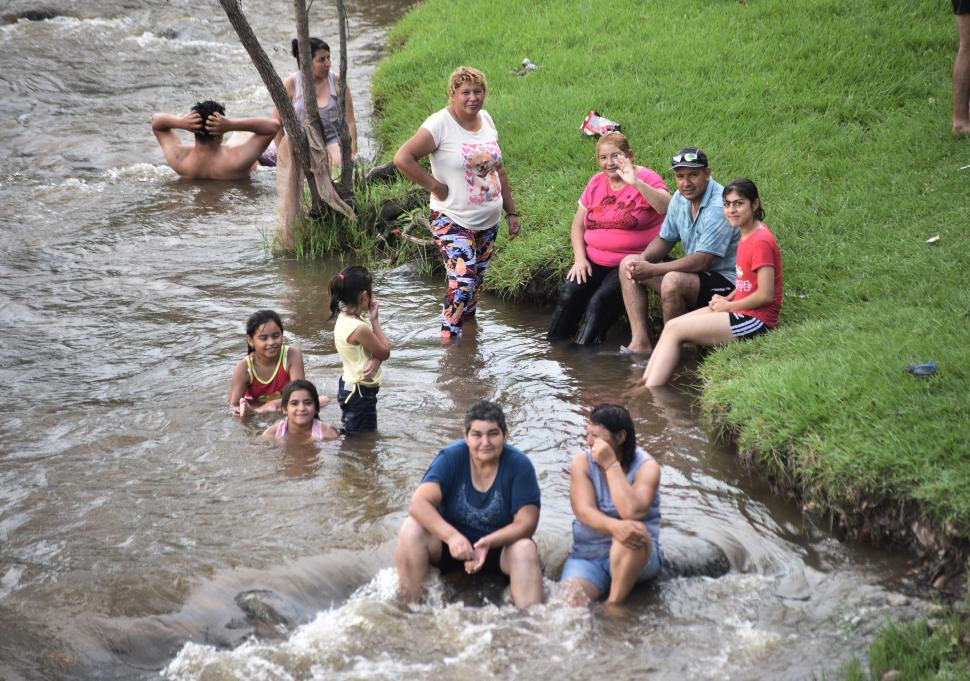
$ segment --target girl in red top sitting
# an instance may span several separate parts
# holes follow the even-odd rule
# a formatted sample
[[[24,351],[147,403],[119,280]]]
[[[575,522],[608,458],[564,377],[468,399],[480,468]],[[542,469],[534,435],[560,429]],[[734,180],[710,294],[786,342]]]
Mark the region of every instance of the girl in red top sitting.
[[[282,388],[292,380],[305,378],[303,357],[299,349],[287,345],[283,333],[283,323],[278,314],[271,310],[260,310],[250,316],[246,325],[247,356],[238,362],[232,374],[229,403],[234,414],[241,416],[256,412],[274,412],[280,410]]]
[[[763,222],[764,212],[756,186],[750,179],[737,179],[725,186],[723,192],[724,214],[729,223],[742,233],[737,252],[736,289],[727,296],[714,295],[708,306],[673,319],[666,326],[643,374],[647,387],[659,386],[668,382],[679,360],[681,344],[685,341],[707,346],[723,345],[737,339],[751,338],[777,326],[782,302],[782,267],[780,250],[773,235]]]

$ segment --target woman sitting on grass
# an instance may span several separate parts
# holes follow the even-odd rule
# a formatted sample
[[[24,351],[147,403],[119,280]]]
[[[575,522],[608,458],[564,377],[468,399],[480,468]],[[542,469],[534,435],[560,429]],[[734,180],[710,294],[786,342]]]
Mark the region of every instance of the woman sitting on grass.
[[[626,255],[639,254],[658,234],[671,197],[662,178],[653,170],[633,164],[634,155],[625,136],[618,132],[607,132],[596,144],[596,160],[602,171],[594,175],[579,198],[579,206],[572,220],[571,239],[574,262],[566,277],[558,304],[551,318],[548,335],[550,341],[574,338],[575,343],[581,345],[602,343],[607,332],[624,310],[619,274],[619,264]]]
[[[714,295],[708,306],[672,319],[665,327],[644,373],[644,381],[648,387],[660,386],[668,382],[679,360],[681,344],[686,341],[706,346],[724,345],[734,340],[753,337],[777,326],[782,302],[782,280],[781,253],[774,236],[763,222],[764,212],[756,186],[750,179],[737,179],[725,186],[723,192],[724,214],[729,223],[740,231],[741,237],[737,252],[736,289],[727,296]]]

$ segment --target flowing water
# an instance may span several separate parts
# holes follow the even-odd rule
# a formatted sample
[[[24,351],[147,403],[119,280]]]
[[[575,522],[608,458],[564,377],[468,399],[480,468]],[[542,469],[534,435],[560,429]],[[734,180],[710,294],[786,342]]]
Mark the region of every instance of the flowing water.
[[[554,582],[569,543],[568,462],[582,441],[584,408],[599,401],[622,399],[638,370],[609,346],[595,352],[550,348],[542,337],[549,310],[484,298],[479,329],[450,349],[440,347],[434,318],[443,282],[404,270],[381,273],[376,284],[393,350],[379,404],[380,433],[312,448],[282,451],[253,442],[265,422],[240,423],[224,409],[231,367],[244,353],[243,324],[249,312],[268,306],[282,312],[290,340],[305,352],[308,376],[333,396],[340,363],[333,346],[325,283],[339,265],[269,258],[263,246],[275,206],[273,170],[261,169],[246,183],[182,182],[164,165],[148,124],[152,111],[184,112],[196,99],[225,99],[230,116],[268,114],[270,100],[216,2],[112,0],[98,3],[53,3],[62,15],[49,21],[0,24],[0,143],[6,163],[0,175],[0,315],[5,333],[0,375],[9,395],[0,408],[0,679],[203,679],[592,678],[807,678],[859,653],[887,617],[913,614],[923,602],[902,597],[911,565],[906,557],[843,543],[744,471],[731,453],[708,441],[682,392],[627,397],[643,444],[663,464],[663,541],[678,570],[635,592],[624,612],[566,607],[555,598]],[[461,433],[461,414],[478,397],[496,398],[507,410],[513,440],[537,466],[544,501],[537,539],[545,564],[551,602],[522,613],[495,594],[465,590],[432,577],[425,605],[405,608],[397,600],[392,547],[411,492],[437,449]],[[350,81],[363,131],[371,129],[367,81],[383,50],[385,30],[409,5],[405,0],[370,1],[351,6]],[[293,69],[287,48],[293,25],[289,3],[245,3],[251,20],[282,74]],[[325,2],[312,8],[314,32],[336,44],[335,23]],[[731,570],[721,576],[711,567],[710,555],[725,557]],[[362,154],[374,155],[374,142],[362,138]],[[335,423],[339,410],[329,405],[322,416]],[[29,8],[15,1],[3,14]]]

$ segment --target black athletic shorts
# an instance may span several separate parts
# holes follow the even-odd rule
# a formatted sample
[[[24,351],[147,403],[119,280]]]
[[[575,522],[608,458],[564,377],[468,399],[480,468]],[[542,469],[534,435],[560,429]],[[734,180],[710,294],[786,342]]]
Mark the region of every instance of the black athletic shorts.
[[[500,565],[500,558],[503,547],[499,547],[488,551],[485,562],[481,570],[477,574],[492,574],[509,579],[501,570]],[[437,565],[443,575],[451,572],[458,571],[464,572],[464,561],[459,561],[452,557],[447,544],[442,543],[442,555]]]
[[[697,300],[694,309],[699,309],[707,306],[710,301],[715,294],[725,296],[729,295],[735,289],[734,282],[729,281],[719,273],[707,272],[699,272],[700,286]]]
[[[961,15],[970,14],[970,0],[952,0],[953,10],[954,14]]]

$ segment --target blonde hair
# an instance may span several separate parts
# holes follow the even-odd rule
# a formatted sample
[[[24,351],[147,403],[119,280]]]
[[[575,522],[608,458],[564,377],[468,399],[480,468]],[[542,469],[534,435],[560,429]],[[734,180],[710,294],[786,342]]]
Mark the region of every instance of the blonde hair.
[[[452,72],[449,80],[448,97],[452,96],[462,85],[467,82],[479,85],[487,92],[487,85],[484,74],[476,68],[464,66],[460,66]]]
[[[628,140],[625,135],[618,131],[610,131],[603,134],[597,142],[596,147],[597,153],[601,145],[605,143],[613,144],[615,146],[622,152],[628,156],[631,150]]]

